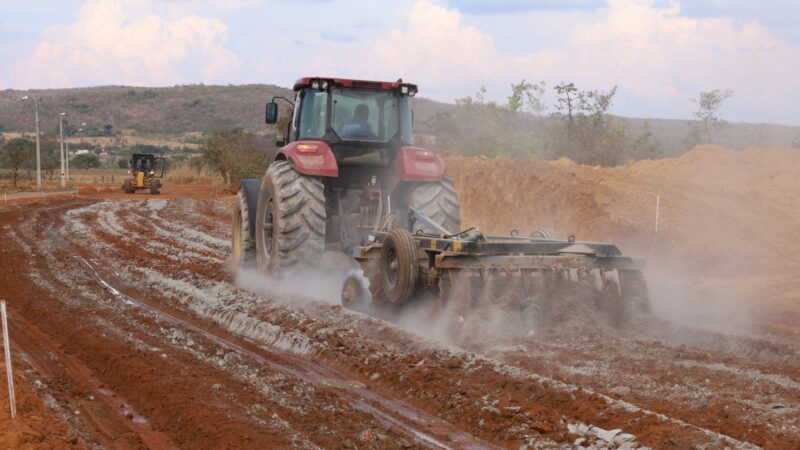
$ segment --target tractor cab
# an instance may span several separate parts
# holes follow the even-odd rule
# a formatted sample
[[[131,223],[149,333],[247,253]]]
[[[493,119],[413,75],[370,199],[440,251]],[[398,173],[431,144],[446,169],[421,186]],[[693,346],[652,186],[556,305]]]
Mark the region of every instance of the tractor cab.
[[[278,146],[282,147],[296,141],[322,141],[329,146],[339,164],[368,164],[389,165],[393,163],[397,151],[400,147],[412,145],[412,113],[409,99],[417,93],[417,85],[401,82],[379,82],[342,79],[301,78],[294,85],[295,96],[294,101],[281,97],[275,97],[266,105],[266,123],[273,124],[278,123],[279,107],[276,100],[281,100],[292,107],[291,119],[286,126],[286,137],[278,139]]]

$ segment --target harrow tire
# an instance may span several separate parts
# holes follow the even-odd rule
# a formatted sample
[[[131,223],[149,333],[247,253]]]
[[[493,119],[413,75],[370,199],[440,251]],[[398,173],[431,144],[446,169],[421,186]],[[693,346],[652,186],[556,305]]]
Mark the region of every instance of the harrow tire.
[[[324,186],[318,177],[306,176],[296,171],[288,160],[274,161],[269,167],[259,189],[255,226],[255,245],[256,261],[260,270],[277,274],[290,268],[305,268],[314,265],[325,250],[325,238],[326,216]]]
[[[461,231],[460,204],[457,192],[451,177],[446,177],[438,182],[417,183],[411,187],[408,197],[408,206],[412,207],[442,226],[451,233],[457,233]],[[435,231],[415,221],[409,230],[413,233],[420,229],[426,232]]]
[[[415,293],[419,269],[419,262],[416,244],[409,231],[401,228],[395,228],[387,233],[382,245],[379,266],[379,278],[383,297],[388,303],[399,305],[407,303]]]
[[[251,229],[251,224],[249,219],[250,209],[244,189],[244,187],[240,187],[234,207],[233,212],[232,235],[232,261],[235,268],[245,268],[253,266],[255,261],[255,248],[254,235]]]

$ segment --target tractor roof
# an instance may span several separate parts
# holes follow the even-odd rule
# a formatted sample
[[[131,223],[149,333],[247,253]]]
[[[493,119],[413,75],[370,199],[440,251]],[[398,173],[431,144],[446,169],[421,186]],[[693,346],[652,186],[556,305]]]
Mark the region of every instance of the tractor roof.
[[[310,87],[312,82],[317,81],[326,81],[333,84],[351,88],[376,89],[381,90],[389,90],[400,89],[403,85],[412,88],[416,93],[417,89],[417,85],[410,83],[404,83],[401,78],[394,82],[349,79],[330,77],[305,77],[297,80],[294,85],[294,90],[296,91],[303,88]]]
[[[155,156],[154,154],[146,153],[134,153],[133,155],[132,153],[132,158],[137,159],[148,158],[155,158]]]

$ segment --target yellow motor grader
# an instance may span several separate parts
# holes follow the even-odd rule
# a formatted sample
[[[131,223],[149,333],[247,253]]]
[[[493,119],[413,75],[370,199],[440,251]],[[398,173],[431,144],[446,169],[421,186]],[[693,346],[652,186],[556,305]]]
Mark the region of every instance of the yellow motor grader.
[[[166,163],[164,158],[155,156],[152,154],[133,154],[129,162],[130,166],[129,172],[133,176],[125,180],[123,184],[123,189],[125,193],[135,193],[136,190],[143,189],[149,190],[152,195],[159,194],[162,185],[161,180],[164,176]]]

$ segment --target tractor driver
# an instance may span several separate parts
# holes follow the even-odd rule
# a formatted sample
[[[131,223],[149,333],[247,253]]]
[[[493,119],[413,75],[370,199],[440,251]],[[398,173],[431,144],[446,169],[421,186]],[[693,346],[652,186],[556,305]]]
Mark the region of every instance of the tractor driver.
[[[377,140],[377,137],[368,121],[369,115],[369,107],[365,104],[361,103],[356,107],[352,118],[344,122],[339,129],[339,133],[342,138]]]

